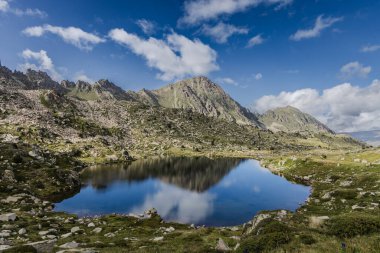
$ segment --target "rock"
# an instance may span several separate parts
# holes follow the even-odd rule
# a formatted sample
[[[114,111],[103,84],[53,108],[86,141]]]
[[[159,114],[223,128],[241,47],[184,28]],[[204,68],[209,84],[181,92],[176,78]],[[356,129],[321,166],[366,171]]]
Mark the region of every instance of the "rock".
[[[152,239],[152,241],[157,242],[157,241],[161,241],[165,238],[162,236],[160,237],[156,237]]]
[[[312,228],[317,228],[321,226],[325,221],[330,219],[329,216],[311,216],[309,220],[309,226]]]
[[[6,199],[1,201],[1,202],[9,204],[10,203],[15,203],[19,201],[22,197],[16,196],[8,196]]]
[[[91,227],[95,227],[95,224],[92,222],[90,223],[86,226],[90,228]]]
[[[4,140],[1,140],[6,143],[18,143],[19,141],[19,137],[17,136],[15,136],[11,134],[4,134],[0,137]]]
[[[72,234],[72,233],[71,232],[61,235],[61,238],[65,239],[63,238],[67,238],[73,235]]]
[[[11,246],[7,245],[0,245],[0,252],[2,252],[4,250],[11,248]]]
[[[352,182],[353,181],[344,181],[340,182],[340,184],[341,187],[346,187],[351,186]]]
[[[168,227],[170,228],[166,228],[165,231],[165,232],[169,233],[175,231],[175,228],[173,227]]]
[[[8,214],[4,214],[0,215],[0,221],[15,221],[17,217],[15,213],[6,213]]]
[[[130,156],[130,155],[128,151],[124,149],[122,152],[122,155],[125,160],[130,161],[134,159]]]
[[[240,243],[237,243],[234,248],[234,252],[235,251],[240,247]]]
[[[70,249],[77,248],[79,247],[79,243],[74,242],[76,241],[71,241],[73,242],[69,242],[61,245],[58,247],[63,248]]]
[[[76,226],[76,227],[71,228],[71,233],[75,233],[81,230],[80,228]]]
[[[41,231],[38,233],[40,236],[44,236],[50,233],[50,231]]]
[[[16,182],[17,180],[15,178],[14,172],[10,170],[4,170],[3,174],[2,175],[2,180],[6,181],[7,182]]]
[[[21,228],[18,232],[19,235],[23,235],[26,234],[26,229],[25,228]]]
[[[324,200],[330,199],[331,198],[331,194],[332,193],[328,192],[324,194],[321,198]]]
[[[52,252],[56,242],[56,239],[52,240],[47,240],[35,242],[27,244],[27,245],[31,246],[36,249],[38,253],[41,253]]]
[[[230,251],[230,249],[227,244],[222,240],[224,239],[219,238],[218,242],[215,248],[216,250],[223,251]]]
[[[29,151],[28,154],[29,156],[34,158],[38,157],[38,154],[34,151]]]
[[[146,215],[156,215],[157,214],[157,210],[154,208],[152,208],[146,211],[145,212]]]
[[[111,232],[108,233],[103,236],[110,238],[113,237],[115,237],[115,234]]]
[[[100,233],[102,230],[102,228],[98,227],[96,228],[95,228],[91,231],[94,233]]]
[[[4,230],[0,232],[0,238],[5,238],[10,236],[11,234],[9,230]]]
[[[256,215],[252,221],[252,226],[248,229],[246,233],[249,234],[253,232],[260,222],[271,217],[271,215],[266,213],[263,213]]]
[[[358,205],[353,205],[352,208],[352,210],[363,209],[365,209],[365,207],[362,207]]]

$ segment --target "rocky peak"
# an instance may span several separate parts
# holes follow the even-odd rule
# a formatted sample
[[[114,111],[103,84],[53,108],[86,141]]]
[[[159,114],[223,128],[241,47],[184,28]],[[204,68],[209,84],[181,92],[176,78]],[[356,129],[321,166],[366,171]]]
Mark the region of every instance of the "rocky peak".
[[[315,118],[309,114],[305,113],[294,107],[289,106],[278,108],[270,110],[259,116],[259,120],[269,129],[275,132],[280,132],[278,131],[293,133],[321,133],[319,132],[328,133],[334,133],[334,132]]]

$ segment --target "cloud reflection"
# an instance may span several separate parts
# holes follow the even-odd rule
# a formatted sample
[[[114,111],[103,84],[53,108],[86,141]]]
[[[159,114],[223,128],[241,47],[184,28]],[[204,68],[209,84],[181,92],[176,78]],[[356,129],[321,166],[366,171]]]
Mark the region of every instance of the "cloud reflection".
[[[162,183],[158,183],[156,192],[154,194],[150,194],[145,197],[144,203],[140,206],[133,208],[132,213],[141,213],[153,207],[157,209],[160,216],[167,220],[178,221],[184,223],[198,223],[203,220],[209,215],[213,213],[213,202],[216,196],[207,192],[203,193],[193,192],[170,185]]]

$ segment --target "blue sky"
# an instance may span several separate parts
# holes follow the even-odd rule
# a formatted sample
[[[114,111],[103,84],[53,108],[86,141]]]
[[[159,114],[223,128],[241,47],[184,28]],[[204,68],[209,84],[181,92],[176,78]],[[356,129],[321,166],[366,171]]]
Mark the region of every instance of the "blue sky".
[[[54,0],[0,0],[0,57],[3,64],[13,69],[38,68],[48,71],[57,79],[94,79],[107,78],[125,89],[138,90],[142,88],[154,89],[173,81],[195,75],[206,75],[221,85],[238,101],[246,106],[253,105],[261,110],[272,109],[271,104],[281,105],[290,104],[299,106],[328,124],[334,105],[322,112],[310,108],[317,105],[305,100],[305,96],[295,102],[296,93],[307,88],[318,93],[316,98],[326,101],[322,93],[348,82],[351,89],[372,94],[368,89],[379,76],[380,34],[378,30],[380,23],[380,0],[307,0],[190,0],[186,1],[168,0],[157,1],[151,0],[130,1]],[[343,126],[332,122],[336,129],[349,130],[351,126]],[[365,129],[380,128],[380,121],[374,125],[366,125]],[[272,95],[272,99],[264,99],[268,104],[263,106],[262,98],[267,95]],[[282,91],[287,91],[289,96],[280,96]]]

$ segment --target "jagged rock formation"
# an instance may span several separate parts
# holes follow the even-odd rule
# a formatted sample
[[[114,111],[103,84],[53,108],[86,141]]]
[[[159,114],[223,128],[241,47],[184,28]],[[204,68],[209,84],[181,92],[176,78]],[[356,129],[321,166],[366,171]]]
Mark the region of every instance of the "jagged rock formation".
[[[333,134],[334,132],[326,126],[310,115],[306,113],[302,112],[296,108],[289,106],[285,107],[270,110],[259,116],[259,120],[269,129],[274,132],[278,132],[280,131],[288,133],[304,133],[308,134],[319,133],[328,133]]]
[[[99,100],[104,99],[106,100],[110,99],[123,100],[132,100],[133,98],[124,90],[113,83],[104,79],[102,79],[92,84],[82,81],[78,81],[75,83],[68,81],[62,81],[61,85],[68,90],[68,95],[77,97],[86,100]]]
[[[144,89],[139,92],[137,99],[144,103],[169,108],[189,109],[207,116],[214,117],[247,125],[249,124],[261,127],[254,114],[253,114],[230,97],[222,88],[205,77],[200,76],[177,82],[156,90],[149,91]]]

